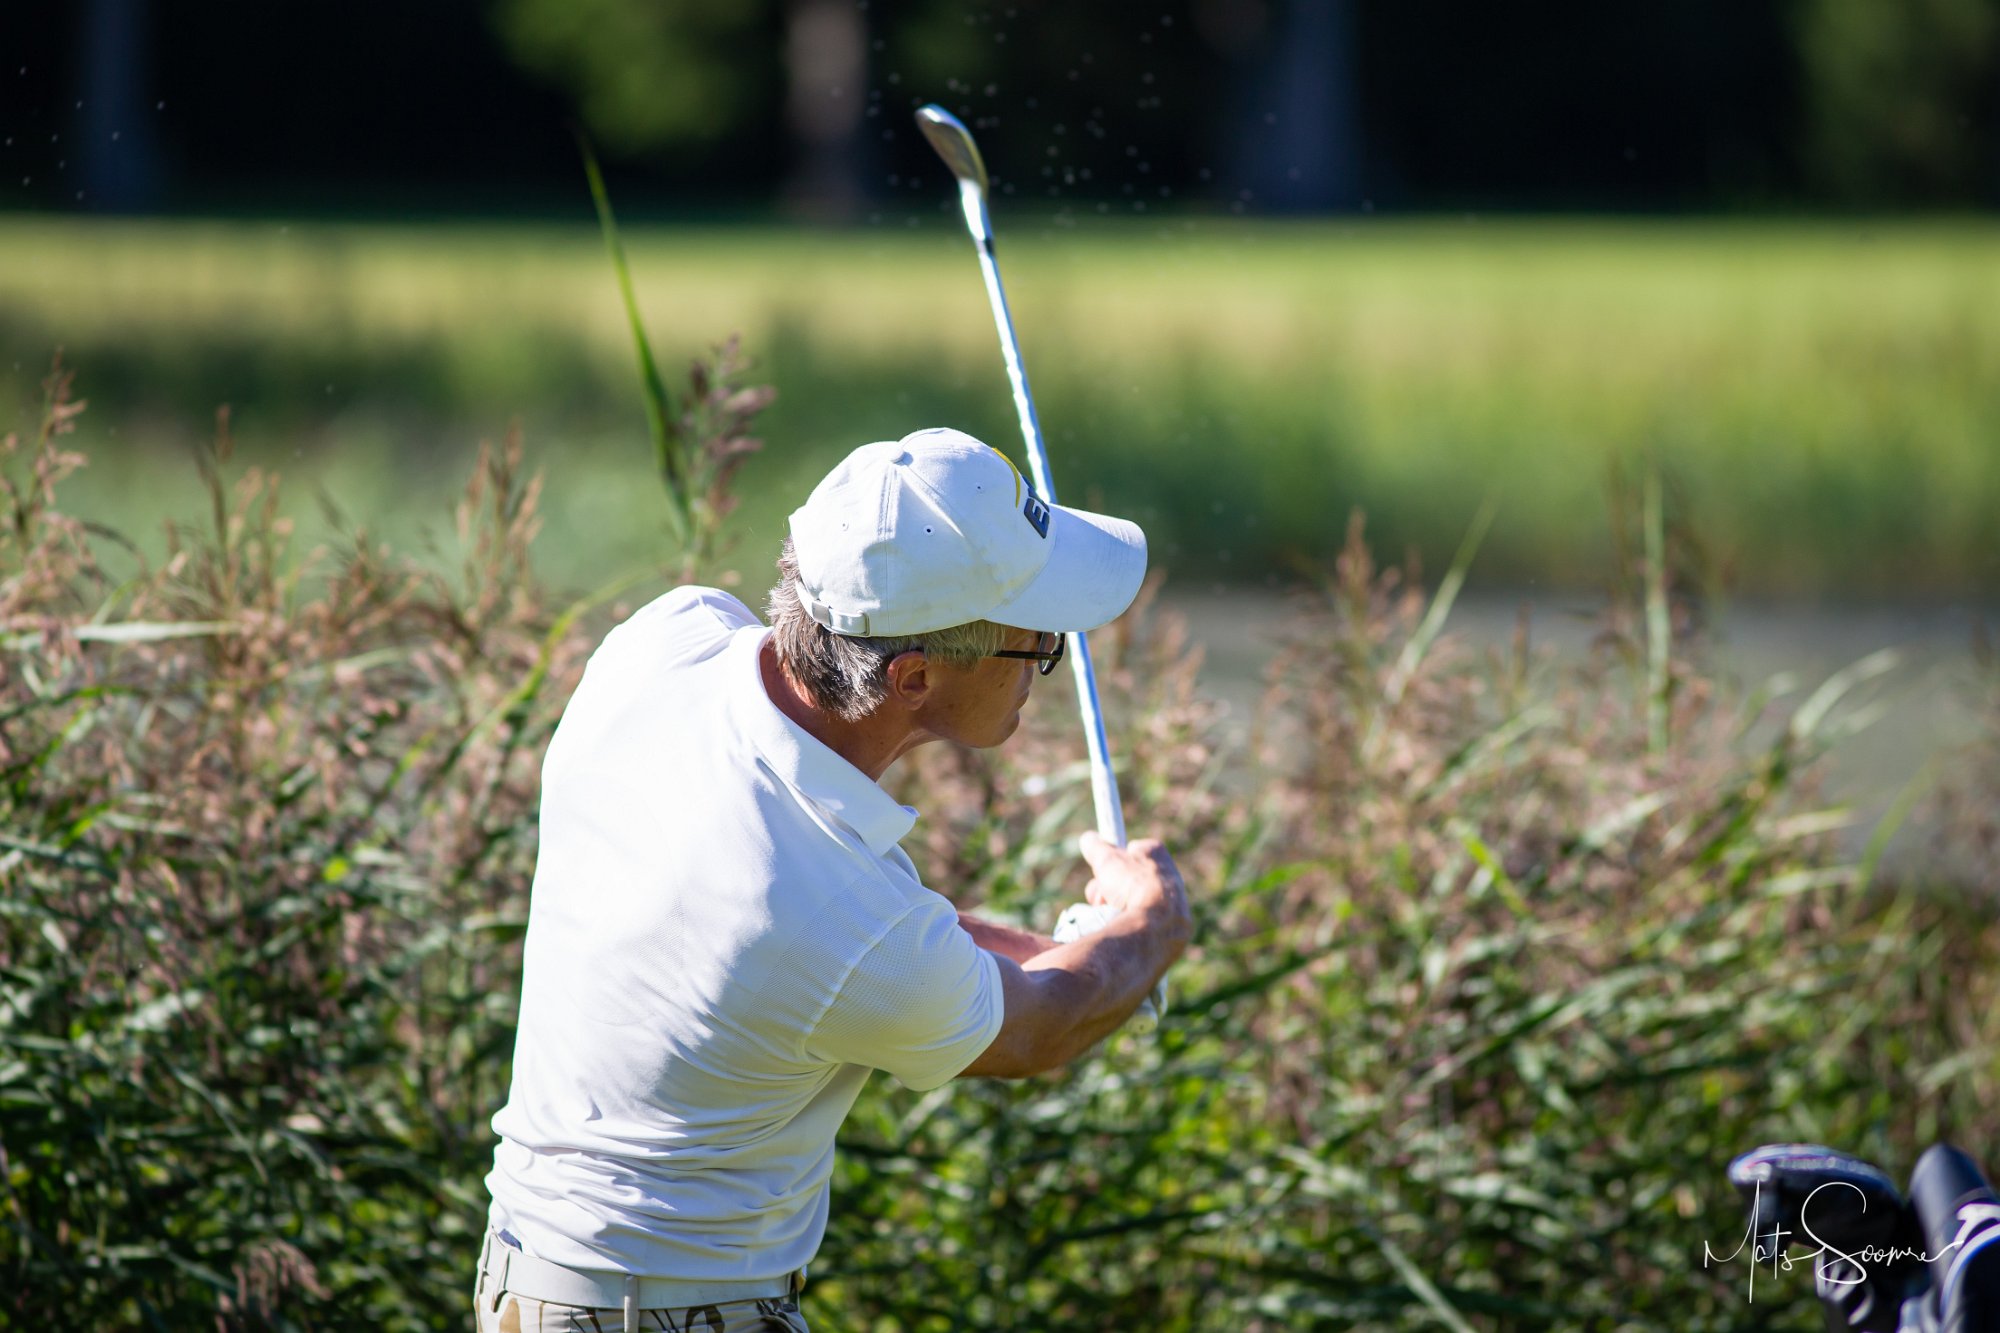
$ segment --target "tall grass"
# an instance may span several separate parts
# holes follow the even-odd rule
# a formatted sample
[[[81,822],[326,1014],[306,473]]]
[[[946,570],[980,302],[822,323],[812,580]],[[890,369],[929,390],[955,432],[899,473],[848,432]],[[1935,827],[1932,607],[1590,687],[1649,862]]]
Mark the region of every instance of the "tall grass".
[[[1263,754],[1222,781],[1172,635],[1119,660],[1139,796],[1133,827],[1174,829],[1197,869],[1205,945],[1181,973],[1182,1010],[1157,1044],[1127,1043],[1062,1083],[912,1100],[877,1088],[852,1121],[831,1249],[843,1323],[867,1328],[1166,1327],[1731,1328],[1778,1313],[1774,1326],[1818,1327],[1801,1286],[1744,1300],[1744,1272],[1701,1268],[1703,1239],[1725,1251],[1741,1226],[1719,1170],[1735,1151],[1774,1138],[1835,1141],[1906,1169],[1920,1140],[1945,1132],[1992,1153],[2000,1048],[1985,991],[2000,941],[1989,912],[1930,892],[1873,895],[1829,839],[1843,816],[1812,801],[1811,764],[1842,726],[1846,677],[1812,692],[1768,745],[1744,740],[1760,702],[1732,697],[1709,676],[1658,558],[1637,561],[1592,662],[1566,666],[1531,652],[1526,622],[1512,653],[1481,659],[1438,632],[1450,610],[1373,563],[1358,527],[1320,589],[1302,596],[1290,651],[1275,670]],[[910,787],[958,812],[927,849],[945,877],[1038,919],[1054,907],[1048,831],[1076,821],[1076,776],[1028,799],[1057,756],[1029,751],[968,786],[963,756],[937,755]]]
[[[483,1108],[504,1092],[520,914],[531,868],[538,759],[584,647],[568,621],[537,600],[528,564],[536,485],[518,473],[518,440],[484,454],[456,514],[464,561],[455,578],[416,570],[356,532],[340,552],[295,562],[272,478],[253,470],[231,482],[226,419],[202,467],[210,505],[176,526],[166,562],[149,567],[53,506],[55,484],[82,459],[56,447],[78,409],[61,370],[53,376],[40,440],[12,486],[0,555],[0,879],[0,1145],[12,1284],[3,1304],[23,1324],[67,1319],[156,1328],[299,1326],[341,1320],[407,1322],[411,1292],[458,1289],[474,1227],[479,1162],[488,1151]]]
[[[1990,1159],[2000,1126],[1999,944],[1988,884],[1877,884],[1841,855],[1811,773],[1846,718],[1843,675],[1791,705],[1773,740],[1750,740],[1768,703],[1731,694],[1705,668],[1672,527],[1641,515],[1595,655],[1579,664],[1537,654],[1526,622],[1511,651],[1476,654],[1451,637],[1449,591],[1428,598],[1402,568],[1378,569],[1357,521],[1337,557],[1303,590],[1257,746],[1231,752],[1194,683],[1198,654],[1168,617],[1142,610],[1103,635],[1105,678],[1133,827],[1167,837],[1195,885],[1202,934],[1157,1040],[1119,1039],[1069,1073],[1020,1084],[962,1083],[919,1097],[876,1082],[843,1132],[832,1227],[807,1302],[825,1328],[1709,1328],[1814,1326],[1808,1283],[1765,1280],[1746,1308],[1742,1272],[1701,1268],[1701,1245],[1741,1231],[1720,1171],[1729,1154],[1769,1138],[1825,1139],[1905,1169],[1924,1138],[1946,1132]],[[79,406],[57,373],[36,435],[0,447],[0,1190],[11,1320],[164,1328],[463,1327],[494,1111],[506,1088],[541,748],[610,609],[552,601],[532,565],[541,490],[512,442],[482,455],[453,518],[454,564],[407,560],[363,532],[301,560],[269,475],[233,463],[223,422],[165,560],[155,564],[62,506]],[[927,815],[911,848],[930,881],[984,911],[1045,923],[1078,886],[1068,835],[1088,822],[1081,748],[1055,709],[998,755],[926,750],[902,780]],[[1926,812],[1971,854],[1990,833],[1974,768]]]
[[[1099,485],[1138,514],[1178,572],[1254,580],[1334,558],[1343,514],[1360,504],[1382,549],[1447,564],[1468,514],[1490,493],[1503,500],[1478,573],[1488,579],[1592,584],[1605,540],[1603,481],[1612,464],[1652,459],[1703,519],[1717,572],[1746,592],[1983,596],[1993,585],[2000,466],[1985,434],[2000,388],[2000,245],[1988,224],[1463,223],[1283,226],[1182,218],[1147,227],[1093,228],[1003,218],[1009,281],[1039,402],[1069,494]],[[617,494],[644,424],[632,405],[628,325],[589,230],[65,223],[61,229],[15,218],[1,226],[0,358],[0,397],[30,397],[47,346],[63,344],[91,370],[101,432],[80,494],[145,537],[147,496],[178,481],[176,427],[232,400],[247,453],[288,470],[336,469],[340,493],[378,513],[440,510],[498,402],[520,412],[549,461],[550,567],[585,584],[642,557],[660,516]],[[792,496],[850,446],[936,420],[1010,439],[1014,425],[971,257],[945,219],[842,233],[628,230],[636,291],[667,362],[699,352],[713,327],[741,327],[783,395],[763,422],[773,446],[745,479],[743,529],[775,533]]]

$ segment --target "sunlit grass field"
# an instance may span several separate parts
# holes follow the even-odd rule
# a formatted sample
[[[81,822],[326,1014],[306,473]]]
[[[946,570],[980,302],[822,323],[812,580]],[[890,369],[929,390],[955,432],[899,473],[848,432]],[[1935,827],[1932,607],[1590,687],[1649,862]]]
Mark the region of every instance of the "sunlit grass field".
[[[1259,637],[1279,647],[1248,739],[1201,683],[1206,642],[1144,611],[1101,636],[1105,700],[1131,823],[1174,848],[1201,923],[1162,1026],[1052,1078],[918,1094],[876,1079],[845,1124],[807,1316],[838,1328],[1803,1328],[1820,1324],[1806,1270],[1760,1275],[1698,1258],[1743,1233],[1724,1164],[1757,1142],[1830,1142],[1902,1171],[1929,1140],[2000,1144],[2000,926],[1992,909],[2000,676],[1982,663],[1953,754],[1909,781],[1865,835],[1821,783],[1881,701],[1888,657],[1747,690],[1711,654],[1690,574],[1764,592],[1992,599],[2000,479],[1991,446],[2000,232],[1970,227],[1494,224],[1076,229],[1003,220],[1005,262],[1065,497],[1139,513],[1181,586],[1326,575]],[[22,423],[58,344],[93,402],[74,437],[28,432],[0,512],[0,958],[0,1135],[23,1321],[184,1328],[217,1321],[459,1328],[515,1021],[542,754],[595,643],[659,578],[592,601],[569,593],[665,556],[665,518],[611,267],[590,229],[51,224],[0,221],[0,411]],[[852,443],[943,420],[1013,446],[1013,415],[971,253],[944,221],[833,234],[638,230],[630,237],[649,323],[669,365],[739,330],[784,396],[758,423],[770,446],[738,475],[740,563],[759,564],[810,479]],[[928,881],[1003,919],[1046,924],[1080,884],[1071,837],[1089,810],[1079,732],[1047,685],[1015,744],[992,753],[928,746],[890,781],[927,812],[908,848]],[[1427,596],[1386,565],[1415,545],[1434,580],[1489,497],[1499,505],[1473,579],[1625,584],[1569,655],[1521,620],[1504,648],[1452,633],[1455,576]],[[346,515],[387,543],[337,552],[302,580],[256,487],[204,489],[191,452],[228,400],[240,468],[279,466],[308,544]],[[109,528],[158,539],[169,517],[187,534],[171,564],[135,571]],[[545,492],[476,444],[518,417]],[[23,477],[61,472],[74,445],[89,464],[49,502]],[[1882,855],[1899,825],[1927,848],[1913,871]],[[1358,505],[1375,535],[1328,559]],[[714,458],[729,431],[710,420],[689,451]]]
[[[1364,507],[1381,550],[1415,549],[1438,571],[1487,496],[1501,505],[1477,571],[1487,581],[1589,584],[1606,565],[1617,502],[1655,464],[1667,479],[1676,521],[1700,542],[1711,578],[1746,592],[1827,596],[1976,595],[2000,582],[2000,230],[1982,223],[1450,222],[1255,224],[1199,218],[1085,227],[1001,214],[1002,263],[1063,498],[1135,512],[1171,571],[1206,582],[1279,579],[1335,549],[1351,508]],[[563,581],[589,581],[648,560],[662,530],[631,354],[610,267],[594,227],[77,221],[0,220],[0,409],[23,423],[54,347],[78,370],[94,464],[73,501],[133,530],[197,484],[185,448],[229,401],[242,454],[285,472],[307,536],[324,530],[311,494],[321,488],[354,520],[402,536],[438,520],[478,442],[518,419],[549,487],[545,567]],[[767,450],[747,471],[739,563],[754,566],[815,474],[847,447],[930,423],[958,424],[1008,448],[1019,439],[976,264],[964,235],[944,216],[839,231],[627,227],[639,297],[668,366],[737,331],[781,396],[766,418]]]

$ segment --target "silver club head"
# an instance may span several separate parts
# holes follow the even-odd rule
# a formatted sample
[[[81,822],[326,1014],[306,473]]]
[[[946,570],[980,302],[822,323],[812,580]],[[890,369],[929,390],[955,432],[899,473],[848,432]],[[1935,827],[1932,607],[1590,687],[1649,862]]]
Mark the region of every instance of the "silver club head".
[[[961,121],[938,104],[926,104],[915,113],[918,126],[931,145],[962,185],[971,183],[983,197],[988,190],[988,177],[980,153],[970,132]]]

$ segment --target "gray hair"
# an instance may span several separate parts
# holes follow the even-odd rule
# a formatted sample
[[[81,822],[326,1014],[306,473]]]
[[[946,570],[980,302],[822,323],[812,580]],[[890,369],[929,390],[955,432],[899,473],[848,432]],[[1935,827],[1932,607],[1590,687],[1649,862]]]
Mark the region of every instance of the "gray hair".
[[[839,635],[810,618],[800,595],[798,564],[791,539],[786,537],[777,564],[781,577],[769,594],[768,615],[778,656],[787,675],[801,686],[815,707],[849,721],[858,721],[873,712],[887,696],[887,666],[899,654],[916,649],[935,661],[966,666],[1001,649],[1006,641],[1007,628],[982,620],[914,635],[877,637]]]

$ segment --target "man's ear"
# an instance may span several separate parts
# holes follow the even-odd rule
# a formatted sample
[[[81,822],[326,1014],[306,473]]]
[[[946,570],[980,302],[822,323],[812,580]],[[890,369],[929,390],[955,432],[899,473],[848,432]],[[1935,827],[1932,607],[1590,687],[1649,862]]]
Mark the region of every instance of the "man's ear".
[[[887,691],[886,704],[912,711],[922,707],[934,685],[926,655],[922,651],[913,649],[899,654],[891,659],[886,668]]]

